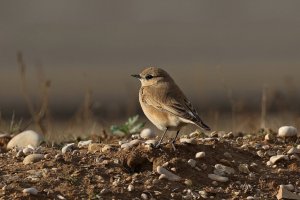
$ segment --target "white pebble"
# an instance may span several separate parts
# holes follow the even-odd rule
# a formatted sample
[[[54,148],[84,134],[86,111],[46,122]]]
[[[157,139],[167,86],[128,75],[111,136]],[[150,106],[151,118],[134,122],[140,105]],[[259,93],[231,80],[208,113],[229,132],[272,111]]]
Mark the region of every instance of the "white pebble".
[[[288,155],[293,154],[300,154],[300,149],[298,149],[294,147],[292,147],[287,153]]]
[[[197,159],[204,158],[206,156],[205,152],[198,152],[197,154],[196,152],[195,158],[199,158]]]
[[[195,144],[196,143],[195,139],[191,138],[192,139],[186,138],[180,138],[180,143],[187,144]]]
[[[38,194],[38,190],[36,188],[33,187],[31,188],[22,189],[24,190],[21,192],[26,193],[33,195],[37,195]]]
[[[78,148],[88,147],[90,143],[91,145],[92,141],[93,140],[88,140],[86,141],[80,141],[78,144]]]
[[[288,156],[286,155],[275,155],[277,156],[272,156],[269,161],[272,163],[270,164],[275,164],[277,162],[281,160],[288,160]]]
[[[37,162],[43,159],[44,159],[44,155],[42,154],[31,154],[27,156],[26,156],[23,161],[23,165],[24,163],[25,165]]]
[[[66,154],[64,153],[68,152],[72,151],[73,147],[74,149],[75,143],[71,143],[66,145],[62,148],[62,154]]]
[[[147,128],[146,128],[142,130],[140,134],[140,137],[144,139],[149,139],[157,137],[156,136],[155,132],[151,129]]]
[[[189,159],[188,162],[189,165],[194,168],[196,165],[196,161],[193,159]]]
[[[132,184],[128,185],[127,191],[128,190],[130,192],[134,191],[134,187]]]
[[[181,179],[182,178],[178,176],[169,171],[164,168],[160,166],[157,167],[157,172],[162,175],[159,177],[165,178],[171,181],[180,181]]]
[[[282,126],[284,127],[280,127],[278,131],[278,137],[290,137],[297,136],[297,129],[295,127],[291,126]]]

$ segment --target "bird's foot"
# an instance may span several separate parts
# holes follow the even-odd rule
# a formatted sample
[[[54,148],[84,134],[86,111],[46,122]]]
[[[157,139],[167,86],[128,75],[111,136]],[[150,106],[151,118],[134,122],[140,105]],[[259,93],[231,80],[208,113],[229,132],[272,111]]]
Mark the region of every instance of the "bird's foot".
[[[178,151],[177,150],[175,146],[175,142],[172,142],[171,145],[174,151]]]

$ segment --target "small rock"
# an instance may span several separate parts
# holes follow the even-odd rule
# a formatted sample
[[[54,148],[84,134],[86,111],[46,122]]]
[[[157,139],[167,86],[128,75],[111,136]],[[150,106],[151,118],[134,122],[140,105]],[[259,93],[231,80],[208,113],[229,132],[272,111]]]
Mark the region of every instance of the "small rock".
[[[195,144],[196,142],[196,140],[192,138],[180,138],[180,143],[185,144]]]
[[[35,132],[31,130],[27,130],[27,131],[22,132],[12,138],[7,145],[7,149],[12,149],[15,147],[20,148],[24,148],[30,145],[34,147],[38,147],[40,144],[44,139],[44,138],[42,135]]]
[[[131,140],[130,142],[122,144],[121,147],[123,149],[129,149],[133,147],[134,146],[136,146],[140,144],[141,142],[141,140],[135,139],[136,140]]]
[[[269,161],[271,161],[269,162],[273,165],[277,162],[284,159],[284,160],[288,160],[288,156],[286,155],[275,155],[277,156],[272,156]]]
[[[275,138],[273,134],[269,133],[267,134],[266,134],[264,139],[266,140],[264,141],[273,141]]]
[[[157,142],[156,140],[148,140],[144,142],[146,143],[144,144],[148,145],[155,146]]]
[[[253,200],[256,199],[252,196],[249,196],[245,199],[249,200]]]
[[[24,156],[23,150],[19,150],[16,155],[17,158]]]
[[[257,155],[262,158],[264,157],[264,152],[262,150],[258,150],[260,151],[257,151]]]
[[[263,144],[262,149],[266,150],[270,149],[270,146],[268,145],[264,145]]]
[[[57,198],[61,200],[65,200],[66,198],[59,194],[58,193]]]
[[[199,158],[197,159],[204,158],[206,156],[205,152],[198,152],[197,154],[196,152],[195,158]]]
[[[276,196],[278,200],[283,199],[289,199],[296,200],[300,200],[300,196],[296,194],[291,192],[281,185],[279,188],[278,194]]]
[[[143,193],[142,192],[141,197],[143,200],[147,200],[148,198],[147,194]]]
[[[157,167],[157,172],[162,175],[164,175],[159,177],[164,178],[165,178],[171,181],[180,181],[181,179],[182,178],[178,176],[169,171],[164,168],[160,166]]]
[[[111,150],[112,148],[112,146],[110,145],[104,145],[104,146],[101,150],[102,152],[106,152]]]
[[[32,154],[27,156],[26,156],[23,161],[23,165],[24,163],[25,165],[37,162],[43,159],[44,159],[44,155],[42,154]]]
[[[33,187],[29,188],[23,189],[23,191],[21,192],[33,195],[37,195],[38,194],[38,190],[36,188]]]
[[[231,159],[232,157],[232,156],[229,152],[225,152],[224,155],[226,158]]]
[[[220,182],[227,182],[229,180],[228,177],[225,177],[214,174],[208,174],[208,178],[210,178],[212,180]]]
[[[285,188],[290,191],[292,191],[296,188],[291,184],[286,184],[288,185],[279,185]]]
[[[192,180],[188,179],[187,179],[184,181],[185,185],[190,186],[192,186],[193,185]]]
[[[24,155],[28,155],[34,152],[34,148],[30,147],[27,147],[22,150],[24,154]]]
[[[155,132],[151,129],[147,128],[146,128],[142,130],[140,134],[140,137],[144,139],[149,139],[157,137],[156,136]]]
[[[134,187],[132,184],[128,185],[127,191],[128,190],[130,192],[134,191]]]
[[[89,140],[85,141],[80,141],[78,144],[78,148],[82,148],[87,147],[92,143],[92,140]]]
[[[216,170],[213,172],[218,172],[215,174],[220,175],[222,176],[226,174],[230,175],[235,173],[235,170],[233,168],[220,164],[216,164],[215,167]]]
[[[291,126],[282,126],[284,127],[280,127],[278,131],[278,137],[284,137],[282,138],[289,137],[297,136],[297,129],[295,127]]]
[[[238,167],[239,171],[243,173],[248,174],[250,173],[250,171],[248,167],[248,164],[240,164]]]
[[[293,154],[300,154],[300,149],[298,149],[294,147],[292,147],[287,153],[288,155]]]
[[[97,143],[91,143],[90,145],[89,143],[88,150],[90,152],[94,152],[92,153],[99,152],[102,150],[103,144]]]
[[[188,162],[189,165],[194,168],[195,166],[196,168],[196,161],[193,159],[189,159]]]
[[[71,152],[75,146],[75,143],[69,143],[71,144],[66,144],[62,149],[62,154],[65,154],[67,152]]]
[[[202,191],[199,191],[200,196],[205,199],[208,198],[208,193],[204,190],[200,190]]]

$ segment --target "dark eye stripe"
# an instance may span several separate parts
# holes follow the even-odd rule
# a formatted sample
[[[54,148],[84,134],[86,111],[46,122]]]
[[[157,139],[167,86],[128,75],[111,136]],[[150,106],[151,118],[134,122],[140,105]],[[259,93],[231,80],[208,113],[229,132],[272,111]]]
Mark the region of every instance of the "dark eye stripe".
[[[148,75],[145,77],[147,81],[148,80],[149,80],[153,78],[153,76],[152,75]]]

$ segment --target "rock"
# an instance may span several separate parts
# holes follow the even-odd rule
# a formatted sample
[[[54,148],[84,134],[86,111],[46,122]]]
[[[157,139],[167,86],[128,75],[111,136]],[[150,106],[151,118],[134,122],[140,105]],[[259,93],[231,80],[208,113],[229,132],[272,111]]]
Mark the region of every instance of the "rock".
[[[257,151],[257,155],[262,158],[264,157],[264,152],[262,150],[258,150],[260,151]]]
[[[180,143],[185,144],[195,144],[196,142],[196,140],[192,138],[180,138]]]
[[[145,141],[146,146],[147,145],[150,145],[155,146],[157,142],[155,141],[157,140],[149,140]]]
[[[30,146],[31,147],[27,147],[22,150],[24,155],[28,155],[34,152],[34,148]]]
[[[195,166],[196,168],[196,161],[193,159],[189,159],[188,162],[189,165],[194,168]]]
[[[294,147],[292,147],[287,153],[288,155],[293,154],[300,154],[300,149],[298,149]]]
[[[288,156],[286,155],[275,155],[277,156],[272,156],[269,161],[270,161],[270,163],[274,165],[275,163],[281,160],[288,160]]]
[[[143,194],[142,192],[141,197],[143,200],[148,200],[148,195],[144,193]]]
[[[110,145],[104,145],[104,146],[101,150],[102,152],[106,152],[111,150],[112,148],[112,146]]]
[[[181,179],[182,178],[178,176],[169,171],[164,168],[160,166],[157,167],[157,171],[160,175],[161,173],[160,179],[163,178],[165,178],[171,181],[180,181]]]
[[[71,152],[75,146],[75,143],[71,143],[66,145],[62,148],[62,154],[65,154],[67,152]]]
[[[193,184],[191,179],[185,179],[184,184],[188,186],[192,186]]]
[[[278,194],[276,196],[278,200],[283,199],[299,200],[300,200],[300,196],[296,194],[291,192],[287,189],[281,185],[279,188]]]
[[[273,141],[275,138],[273,134],[269,133],[267,134],[266,134],[264,139],[266,140],[264,141]]]
[[[141,140],[135,139],[136,140],[131,140],[130,142],[122,144],[121,147],[123,149],[129,149],[140,144],[141,142]]]
[[[286,184],[288,185],[279,185],[285,188],[290,191],[292,191],[296,188],[291,184]]]
[[[249,196],[245,199],[248,200],[253,200],[256,199],[252,196]]]
[[[29,188],[23,189],[23,191],[21,192],[33,195],[37,195],[38,194],[38,190],[36,188],[33,187]]]
[[[156,136],[155,132],[151,129],[147,128],[146,128],[142,130],[140,134],[140,137],[144,139],[149,139],[157,137]]]
[[[208,178],[210,178],[212,180],[220,182],[227,182],[229,180],[228,177],[225,177],[214,174],[208,174]]]
[[[128,190],[130,192],[134,191],[134,187],[132,184],[128,185],[127,191]]]
[[[222,175],[220,176],[226,175],[224,174],[230,175],[235,173],[235,170],[233,168],[225,166],[225,165],[220,164],[216,164],[215,167],[214,173],[218,175]]]
[[[91,143],[90,145],[89,143],[88,150],[89,152],[93,152],[93,153],[102,151],[103,145],[104,144],[96,143]]]
[[[85,141],[80,141],[78,144],[78,148],[82,148],[87,147],[92,143],[92,140],[89,140]]]
[[[16,155],[17,158],[24,156],[23,150],[19,150]]]
[[[297,129],[295,127],[291,126],[282,126],[284,127],[280,127],[278,131],[278,137],[284,137],[282,138],[297,136]]]
[[[61,200],[65,200],[66,198],[63,196],[59,194],[58,193],[57,198]]]
[[[7,149],[12,149],[15,147],[19,148],[17,149],[28,147],[26,146],[30,145],[34,147],[38,147],[40,144],[44,139],[44,138],[42,135],[35,132],[31,130],[27,130],[27,131],[22,132],[12,138],[7,145]]]
[[[204,158],[206,156],[205,152],[198,152],[197,154],[196,152],[195,158],[199,158],[197,159]]]
[[[42,154],[32,154],[27,156],[26,156],[23,161],[23,165],[24,163],[25,165],[37,162],[43,159],[44,159],[44,155]]]
[[[240,164],[238,167],[239,171],[246,174],[250,174],[250,171],[248,167],[248,164]]]

